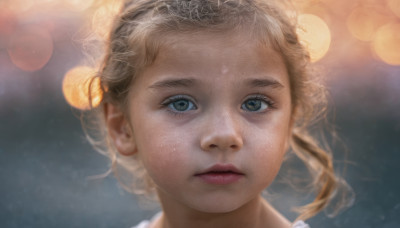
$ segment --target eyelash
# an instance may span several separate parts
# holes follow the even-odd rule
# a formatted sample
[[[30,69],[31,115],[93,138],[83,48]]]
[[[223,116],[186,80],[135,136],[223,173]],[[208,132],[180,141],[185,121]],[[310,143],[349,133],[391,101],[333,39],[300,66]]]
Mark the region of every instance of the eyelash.
[[[246,102],[250,100],[259,100],[266,103],[267,107],[266,110],[258,112],[256,111],[252,113],[263,114],[267,112],[271,109],[276,109],[275,102],[274,102],[268,97],[264,95],[260,94],[255,94],[250,96],[245,99],[241,106]],[[251,112],[252,111],[244,110],[247,112]]]
[[[186,100],[193,104],[194,108],[197,109],[196,103],[190,96],[184,95],[177,95],[170,97],[164,100],[161,104],[162,107],[167,109],[168,112],[176,116],[180,115],[184,115],[187,111],[170,110],[172,109],[168,107],[170,105],[174,102],[181,100]]]

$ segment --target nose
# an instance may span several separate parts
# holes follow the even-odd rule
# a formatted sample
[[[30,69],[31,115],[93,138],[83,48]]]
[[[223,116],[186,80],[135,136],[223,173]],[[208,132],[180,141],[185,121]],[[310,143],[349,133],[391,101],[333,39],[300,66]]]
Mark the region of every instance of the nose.
[[[240,130],[240,125],[239,121],[234,118],[232,114],[226,113],[216,113],[210,117],[205,120],[205,124],[203,133],[200,144],[203,151],[215,151],[213,150],[222,151],[237,151],[241,149],[243,145],[243,139]]]

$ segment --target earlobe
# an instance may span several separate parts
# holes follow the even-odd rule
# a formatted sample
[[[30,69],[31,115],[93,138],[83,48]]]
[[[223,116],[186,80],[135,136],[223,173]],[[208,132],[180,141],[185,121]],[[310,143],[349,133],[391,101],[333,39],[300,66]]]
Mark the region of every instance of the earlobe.
[[[136,144],[134,139],[133,132],[129,124],[129,122],[124,114],[120,109],[120,108],[110,103],[106,103],[104,106],[105,120],[107,126],[108,132],[113,141],[114,145],[120,154],[127,156],[134,155],[137,151]]]

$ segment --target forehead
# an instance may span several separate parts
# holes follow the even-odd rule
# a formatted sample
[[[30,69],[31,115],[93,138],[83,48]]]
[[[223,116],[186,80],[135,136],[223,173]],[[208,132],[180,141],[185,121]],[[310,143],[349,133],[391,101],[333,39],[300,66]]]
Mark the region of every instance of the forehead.
[[[198,66],[204,63],[210,64],[214,63],[217,66],[224,63],[234,63],[239,66],[247,68],[256,67],[273,69],[286,71],[282,56],[270,45],[263,42],[259,39],[252,35],[244,34],[244,32],[230,31],[226,32],[200,32],[187,34],[171,35],[164,38],[164,42],[160,47],[155,64],[176,60],[189,62],[196,58]]]
[[[214,78],[230,75],[232,77],[268,74],[268,76],[274,76],[276,80],[281,81],[281,84],[288,84],[287,70],[282,57],[272,46],[262,42],[258,39],[251,35],[236,31],[226,32],[214,32],[201,31],[184,34],[170,34],[163,37],[154,62],[144,70],[144,74],[148,76],[154,73],[168,75],[173,74],[186,77],[199,76],[195,74],[210,75]]]

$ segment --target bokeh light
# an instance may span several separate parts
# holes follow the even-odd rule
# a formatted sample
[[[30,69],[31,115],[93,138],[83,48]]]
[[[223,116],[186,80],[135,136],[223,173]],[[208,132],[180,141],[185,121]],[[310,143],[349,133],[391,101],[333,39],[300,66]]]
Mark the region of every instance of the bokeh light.
[[[387,0],[387,3],[389,7],[396,16],[400,17],[400,0]]]
[[[76,10],[79,11],[84,11],[86,10],[93,5],[94,0],[83,0],[85,1],[79,0],[69,0],[66,2]]]
[[[386,63],[392,65],[400,65],[400,23],[391,23],[381,27],[377,32],[375,38],[373,42],[373,47],[375,52],[380,59]]]
[[[119,11],[121,7],[121,5],[114,1],[111,1],[101,6],[94,12],[92,20],[92,29],[95,33],[101,37],[106,38],[107,38],[112,25],[113,19],[117,14]]]
[[[50,33],[46,30],[42,28],[35,26],[31,26],[23,29],[16,32],[10,37],[7,50],[10,57],[13,63],[19,68],[25,71],[35,71],[41,69],[48,62],[52,55],[54,46],[52,37]]]
[[[313,3],[309,3],[305,5],[307,6],[303,6],[302,12],[305,14],[310,14],[315,15],[322,19],[323,20],[328,23],[332,21],[331,20],[332,18],[328,8],[323,4],[320,2],[317,2]]]
[[[377,30],[383,25],[389,22],[390,20],[386,13],[383,11],[378,11],[379,7],[367,7],[361,6],[363,7],[358,7],[353,10],[347,19],[347,26],[352,35],[358,39],[362,41],[371,41],[374,37]]]
[[[301,41],[310,52],[311,61],[315,62],[319,60],[326,55],[329,49],[331,41],[331,34],[328,26],[322,19],[315,15],[309,14],[301,14],[298,19],[299,25],[298,34]]]
[[[92,105],[93,107],[97,107],[100,103],[102,99],[102,91],[100,87],[100,78],[95,78],[92,84],[90,84],[91,79],[95,76],[96,72],[94,69],[86,66],[80,66],[72,69],[65,74],[62,86],[63,93],[66,100],[70,105],[78,109],[85,110],[90,109],[89,96],[89,91],[91,91]],[[90,90],[89,89],[89,86],[91,86]]]

